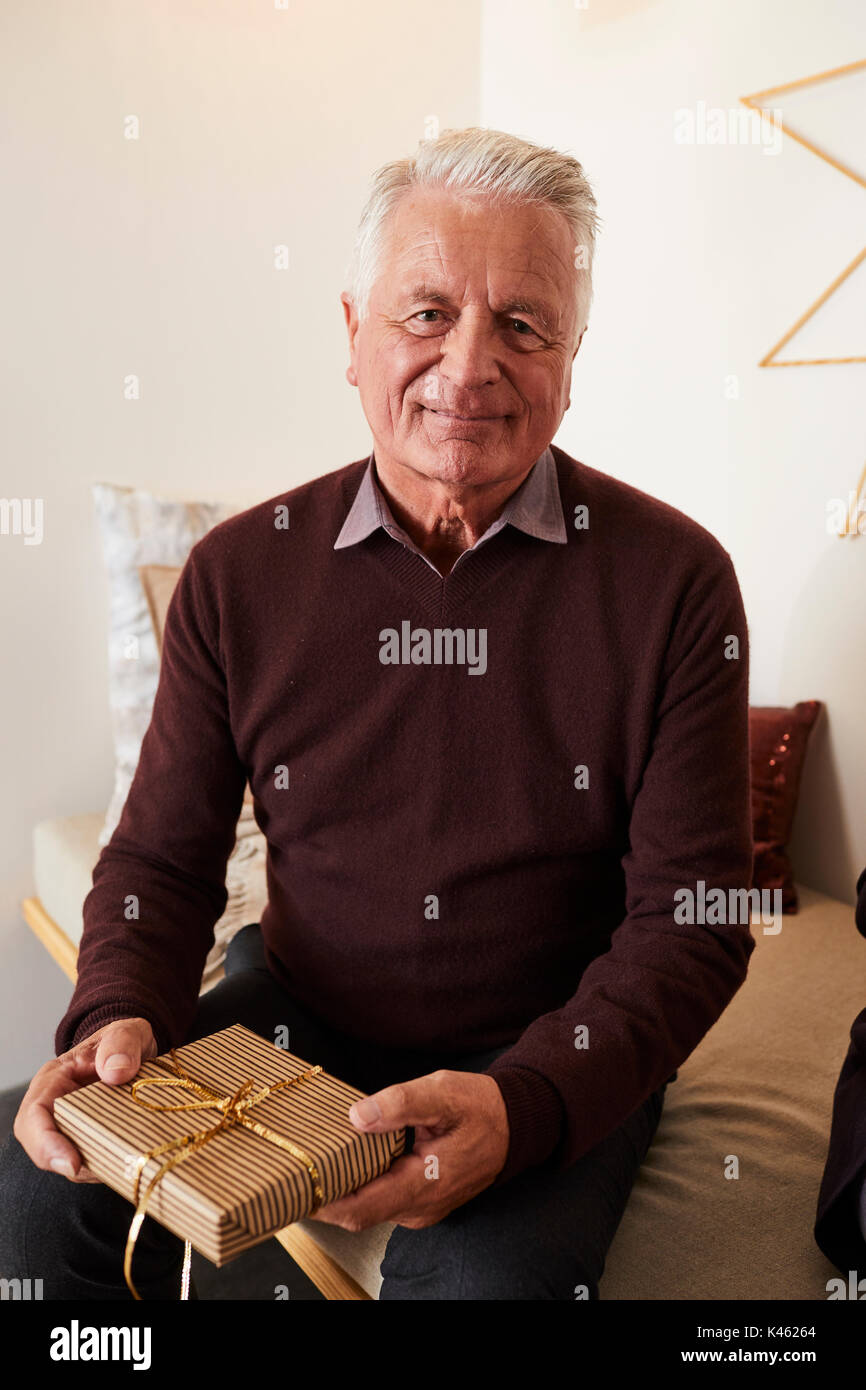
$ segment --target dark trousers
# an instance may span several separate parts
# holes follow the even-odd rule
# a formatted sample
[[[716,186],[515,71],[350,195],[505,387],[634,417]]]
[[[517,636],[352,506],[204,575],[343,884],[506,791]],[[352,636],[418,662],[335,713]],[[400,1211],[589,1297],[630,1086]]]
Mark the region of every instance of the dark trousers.
[[[606,1255],[621,1218],[638,1169],[648,1149],[661,1115],[664,1085],[618,1129],[562,1174],[530,1170],[497,1189],[489,1188],[433,1226],[418,1231],[397,1226],[389,1239],[382,1267],[381,1300],[483,1300],[596,1298]],[[131,1300],[122,1272],[122,1257],[132,1212],[132,1204],[103,1184],[72,1183],[60,1175],[37,1169],[12,1134],[0,1154],[0,1277],[42,1279],[44,1299]],[[277,1028],[289,1028],[288,1049],[367,1092],[440,1069],[483,1071],[504,1048],[457,1058],[387,1050],[344,1037],[302,1012],[272,977],[264,961],[258,924],[243,928],[230,944],[225,979],[201,997],[188,1042],[238,1022],[274,1042]],[[135,1245],[134,1279],[143,1299],[178,1300],[183,1241],[147,1217]]]

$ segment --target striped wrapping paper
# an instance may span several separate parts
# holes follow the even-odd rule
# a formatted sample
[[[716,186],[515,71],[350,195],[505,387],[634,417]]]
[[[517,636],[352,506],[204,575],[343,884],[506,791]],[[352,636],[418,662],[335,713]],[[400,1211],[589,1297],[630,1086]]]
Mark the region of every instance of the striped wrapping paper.
[[[314,1204],[311,1175],[305,1165],[275,1144],[240,1125],[234,1125],[166,1173],[151,1194],[146,1212],[218,1266],[308,1214]],[[385,1171],[405,1147],[405,1131],[363,1135],[348,1120],[348,1107],[365,1094],[323,1071],[316,1076],[259,1102],[247,1114],[308,1152],[318,1169],[325,1204],[358,1188]],[[131,1082],[116,1086],[97,1081],[54,1102],[55,1123],[77,1146],[92,1173],[132,1203],[135,1179],[135,1159],[168,1139],[205,1130],[217,1122],[221,1113],[215,1108],[177,1113],[156,1112],[136,1103]],[[302,1073],[312,1065],[238,1024],[174,1050],[188,1076],[219,1094],[231,1096],[247,1079],[263,1086]],[[198,1098],[176,1087],[149,1087],[142,1093],[147,1100],[180,1103]],[[168,1056],[142,1063],[136,1078],[175,1076]],[[141,1173],[140,1193],[164,1160],[150,1159]]]

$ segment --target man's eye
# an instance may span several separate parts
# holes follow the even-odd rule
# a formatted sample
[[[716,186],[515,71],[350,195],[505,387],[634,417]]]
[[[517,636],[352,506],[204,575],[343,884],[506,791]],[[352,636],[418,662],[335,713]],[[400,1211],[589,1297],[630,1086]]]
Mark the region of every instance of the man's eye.
[[[514,328],[518,336],[538,336],[534,329],[526,321],[511,317],[508,321]],[[430,325],[436,321],[436,316],[441,317],[443,311],[436,309],[427,309],[416,312],[412,317]],[[426,314],[434,317],[424,318]]]

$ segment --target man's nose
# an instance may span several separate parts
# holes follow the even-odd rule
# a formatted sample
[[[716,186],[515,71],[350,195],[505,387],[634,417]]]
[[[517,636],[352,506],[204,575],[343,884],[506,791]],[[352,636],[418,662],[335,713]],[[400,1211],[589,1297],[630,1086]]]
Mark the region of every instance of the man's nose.
[[[492,319],[479,314],[468,315],[464,312],[443,338],[440,374],[454,385],[465,389],[474,388],[499,380],[501,374],[498,361],[498,336],[495,324]]]

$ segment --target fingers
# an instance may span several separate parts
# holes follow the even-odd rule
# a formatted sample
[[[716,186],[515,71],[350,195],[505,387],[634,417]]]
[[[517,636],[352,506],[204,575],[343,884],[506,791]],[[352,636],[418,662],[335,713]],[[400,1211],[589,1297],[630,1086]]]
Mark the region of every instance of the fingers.
[[[456,1120],[454,1081],[462,1079],[459,1073],[439,1071],[416,1079],[392,1085],[351,1105],[349,1112],[350,1121],[361,1131],[376,1133],[408,1126],[438,1128],[450,1126]]]
[[[385,1221],[395,1221],[401,1212],[410,1211],[416,1216],[420,1196],[425,1196],[425,1160],[419,1154],[412,1154],[398,1159],[387,1172],[355,1192],[330,1203],[308,1218],[339,1226],[350,1231],[360,1231]]]
[[[155,1055],[155,1045],[151,1028],[145,1020],[131,1019],[112,1023],[102,1030],[94,1061],[95,1069],[100,1080],[110,1084],[121,1084],[134,1078],[140,1068],[142,1058]],[[154,1051],[148,1051],[152,1043]]]
[[[82,1157],[72,1142],[57,1129],[53,1117],[53,1107],[55,1099],[77,1089],[93,1077],[86,1074],[91,1068],[82,1068],[80,1064],[65,1066],[56,1061],[47,1064],[35,1075],[23,1099],[13,1125],[13,1133],[38,1168],[55,1170],[70,1178],[77,1174],[82,1164]],[[76,1075],[83,1070],[85,1074],[82,1080]]]
[[[13,1125],[13,1133],[38,1168],[59,1173],[71,1180],[86,1182],[100,1181],[86,1166],[78,1149],[56,1126],[53,1112],[55,1100],[98,1079],[115,1084],[130,1080],[139,1069],[142,1057],[156,1056],[156,1046],[150,1026],[144,1019],[128,1019],[107,1025],[62,1056],[47,1063],[36,1073],[23,1099]],[[119,1053],[127,1059],[120,1067],[109,1067],[108,1062]]]
[[[70,1181],[81,1183],[100,1183],[102,1180],[94,1174],[82,1163],[78,1171],[74,1176],[70,1178]],[[68,1176],[66,1173],[62,1175]]]

